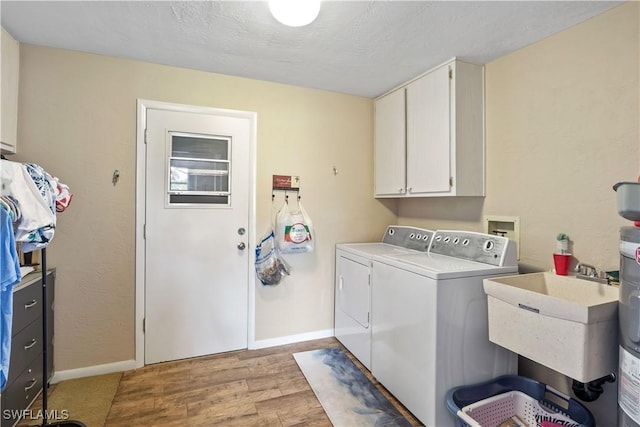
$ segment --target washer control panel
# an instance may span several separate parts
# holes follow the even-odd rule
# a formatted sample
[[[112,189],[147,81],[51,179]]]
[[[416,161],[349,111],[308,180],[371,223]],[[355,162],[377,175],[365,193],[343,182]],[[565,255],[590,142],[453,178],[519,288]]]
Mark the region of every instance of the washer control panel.
[[[434,234],[432,243],[429,250],[430,253],[439,254],[455,257],[497,266],[510,266],[517,265],[517,259],[515,242],[507,238],[488,234],[465,231],[447,230],[437,230]]]
[[[435,231],[413,227],[393,225],[388,227],[381,242],[405,248],[424,252],[428,251]]]

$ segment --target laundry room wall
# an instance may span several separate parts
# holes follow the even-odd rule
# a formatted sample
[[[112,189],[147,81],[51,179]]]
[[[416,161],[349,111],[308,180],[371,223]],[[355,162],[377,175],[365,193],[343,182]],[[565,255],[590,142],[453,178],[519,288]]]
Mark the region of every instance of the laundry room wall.
[[[552,252],[556,249],[555,237],[560,231],[570,235],[575,258],[603,269],[618,268],[618,228],[628,223],[616,213],[616,196],[611,186],[619,181],[637,179],[640,174],[639,160],[640,144],[639,121],[639,3],[630,2],[548,38],[490,63],[485,66],[486,99],[486,197],[402,199],[398,206],[399,222],[434,228],[447,228],[483,231],[483,215],[516,216],[520,218],[520,265],[523,270],[548,270],[553,267]]]
[[[640,175],[640,86],[639,2],[630,2],[486,65],[486,198],[421,199],[401,201],[399,205],[399,222],[433,228],[447,228],[483,231],[483,215],[506,215],[520,217],[520,272],[549,270],[553,267],[552,254],[556,247],[555,236],[562,231],[571,237],[573,254],[577,260],[594,265],[601,269],[619,269],[619,227],[630,224],[616,214],[616,194],[611,188],[617,181],[634,180]],[[608,385],[604,395],[591,406],[600,426],[615,426],[615,385]],[[567,391],[567,380],[522,360],[523,371]]]
[[[57,267],[55,361],[58,372],[134,359],[134,353],[136,98],[257,112],[257,229],[250,231],[260,238],[269,229],[271,209],[271,178],[273,174],[300,175],[302,200],[316,227],[317,246],[315,253],[289,256],[293,272],[278,287],[256,287],[256,339],[266,341],[318,332],[330,333],[333,326],[333,263],[335,243],[348,241],[379,240],[386,226],[395,220],[393,202],[375,201],[372,196],[372,120],[373,103],[371,99],[197,71],[30,45],[22,45],[19,105],[19,153],[12,159],[37,163],[69,185],[74,195],[70,209],[59,215],[55,240],[49,249],[49,265]],[[120,182],[114,186],[111,181],[115,169],[120,170]]]

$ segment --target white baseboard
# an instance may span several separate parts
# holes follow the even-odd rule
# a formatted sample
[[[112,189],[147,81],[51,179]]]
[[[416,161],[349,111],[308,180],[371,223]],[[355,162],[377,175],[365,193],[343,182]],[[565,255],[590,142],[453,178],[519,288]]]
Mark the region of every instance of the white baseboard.
[[[52,384],[67,380],[112,373],[117,372],[122,372],[135,369],[139,367],[134,359],[112,363],[68,370],[60,371],[56,371],[51,381]],[[333,328],[325,330],[317,331],[312,332],[256,341],[248,348],[252,349],[258,349],[300,342],[331,337],[335,336]]]
[[[318,339],[326,338],[334,336],[334,329],[329,329],[325,330],[311,332],[263,340],[255,340],[252,345],[250,345],[249,349],[258,349],[294,343]]]
[[[55,372],[51,381],[52,385],[61,381],[86,377],[107,374],[117,372],[121,372],[134,369],[136,368],[136,364],[135,360],[126,360],[128,361],[123,361],[106,364],[74,369]]]

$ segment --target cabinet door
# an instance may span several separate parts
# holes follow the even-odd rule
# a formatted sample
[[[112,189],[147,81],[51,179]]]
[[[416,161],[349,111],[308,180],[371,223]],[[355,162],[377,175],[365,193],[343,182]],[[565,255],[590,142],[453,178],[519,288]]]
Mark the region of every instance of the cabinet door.
[[[402,88],[390,93],[375,101],[374,146],[374,190],[376,196],[397,196],[406,193],[405,182],[406,176],[405,162],[406,150],[405,137],[406,133],[405,110],[405,90]]]
[[[407,193],[412,195],[426,193],[450,191],[451,167],[451,106],[449,66],[445,65],[409,84],[406,91],[407,107]]]
[[[0,66],[1,72],[0,78],[1,82],[0,112],[1,116],[0,139],[2,152],[16,153],[17,135],[18,79],[19,71],[19,43],[8,33],[3,29],[1,29],[1,62]]]

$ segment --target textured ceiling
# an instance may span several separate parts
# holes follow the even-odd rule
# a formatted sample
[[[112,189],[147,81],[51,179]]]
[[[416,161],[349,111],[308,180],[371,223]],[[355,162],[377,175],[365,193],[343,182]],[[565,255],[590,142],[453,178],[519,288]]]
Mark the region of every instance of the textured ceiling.
[[[323,1],[318,18],[308,26],[297,28],[283,27],[270,15],[266,1],[2,1],[0,7],[2,26],[20,42],[125,58],[364,96],[374,97],[454,56],[474,62],[486,63],[565,29],[622,3],[605,1]]]

